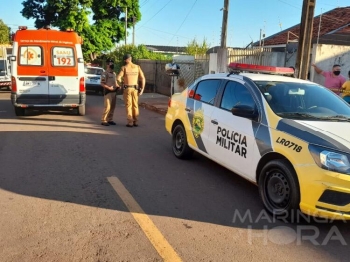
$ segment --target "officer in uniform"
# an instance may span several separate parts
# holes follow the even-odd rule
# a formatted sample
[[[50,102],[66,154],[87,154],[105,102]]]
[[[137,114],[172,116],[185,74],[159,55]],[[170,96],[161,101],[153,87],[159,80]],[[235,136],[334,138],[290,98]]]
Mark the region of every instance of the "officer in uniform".
[[[120,87],[117,82],[116,79],[116,75],[114,71],[114,65],[113,61],[109,60],[107,60],[107,66],[106,70],[101,76],[101,85],[104,89],[104,109],[101,120],[101,125],[107,126],[112,125],[116,125],[116,124],[113,120],[113,116],[116,104],[116,93],[117,91]]]
[[[145,79],[144,74],[140,67],[132,62],[132,58],[130,54],[126,54],[123,58],[125,65],[121,69],[117,77],[117,82],[122,83],[123,90],[123,97],[126,109],[127,119],[127,127],[137,127],[138,125],[139,108],[138,107],[138,96],[142,95],[145,87]],[[141,82],[141,87],[138,86],[139,81]]]

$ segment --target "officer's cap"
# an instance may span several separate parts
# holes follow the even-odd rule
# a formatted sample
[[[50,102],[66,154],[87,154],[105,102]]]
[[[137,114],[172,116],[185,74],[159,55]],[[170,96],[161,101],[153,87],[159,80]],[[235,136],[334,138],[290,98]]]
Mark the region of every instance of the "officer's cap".
[[[124,62],[125,60],[131,58],[131,54],[125,54],[123,57]]]

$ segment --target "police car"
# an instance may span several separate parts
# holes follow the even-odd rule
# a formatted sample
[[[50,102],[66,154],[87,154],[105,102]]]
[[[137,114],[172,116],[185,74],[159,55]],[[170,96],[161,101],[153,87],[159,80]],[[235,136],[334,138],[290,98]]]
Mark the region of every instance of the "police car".
[[[174,94],[169,101],[165,123],[166,129],[172,136],[172,150],[176,157],[183,159],[189,158],[194,151],[207,157],[257,185],[261,199],[267,211],[274,215],[290,217],[300,214],[337,219],[350,219],[350,106],[341,98],[326,88],[314,83],[292,77],[293,69],[280,67],[259,66],[247,64],[230,63],[230,73],[210,74],[200,77],[181,93]]]

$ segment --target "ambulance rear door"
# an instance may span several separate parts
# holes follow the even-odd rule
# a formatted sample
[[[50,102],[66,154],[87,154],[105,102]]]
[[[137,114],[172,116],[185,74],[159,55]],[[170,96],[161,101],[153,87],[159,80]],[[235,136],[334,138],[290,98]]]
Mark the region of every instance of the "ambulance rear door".
[[[45,105],[49,103],[48,92],[48,70],[47,63],[45,63],[45,51],[47,47],[47,44],[42,42],[38,43],[31,40],[22,40],[14,43],[14,50],[18,50],[17,55],[17,67],[12,67],[12,74],[15,78],[17,86],[17,104],[38,105]]]
[[[80,82],[78,71],[77,51],[74,44],[71,45],[49,44],[50,59],[49,74],[49,103],[52,105],[56,104],[65,105],[79,104],[80,102],[79,90]]]

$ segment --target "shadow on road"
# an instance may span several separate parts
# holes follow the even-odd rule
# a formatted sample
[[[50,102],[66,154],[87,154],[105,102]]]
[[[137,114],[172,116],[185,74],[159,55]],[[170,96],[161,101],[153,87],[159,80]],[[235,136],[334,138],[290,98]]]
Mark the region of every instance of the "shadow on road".
[[[25,126],[39,125],[45,128],[56,128],[57,123],[66,130],[58,132],[54,130],[37,132],[33,131],[25,132],[21,131],[1,132],[0,151],[0,162],[1,166],[0,183],[1,189],[27,196],[114,210],[128,211],[108,181],[108,177],[117,176],[147,214],[202,222],[231,227],[254,230],[254,234],[266,234],[268,238],[273,231],[282,236],[293,237],[291,244],[312,245],[338,260],[347,261],[347,247],[343,246],[336,233],[332,233],[330,240],[330,231],[338,230],[346,245],[350,244],[350,229],[345,222],[303,221],[291,224],[274,220],[264,212],[259,197],[257,187],[215,163],[197,154],[189,161],[178,160],[172,154],[170,145],[171,139],[164,129],[164,122],[159,115],[145,110],[141,112],[143,120],[138,128],[125,128],[124,123],[124,111],[120,106],[117,110],[118,125],[109,127],[97,127],[100,112],[82,118],[77,116],[77,120],[50,119],[48,115],[40,115],[36,118],[14,118],[18,124]],[[0,127],[14,125],[12,121],[0,119]],[[80,132],[81,127],[91,132]],[[93,129],[102,130],[94,134]],[[108,136],[103,132],[108,128]],[[72,131],[72,124],[77,129]],[[283,245],[284,238],[279,238]],[[248,218],[243,217],[249,212]]]

